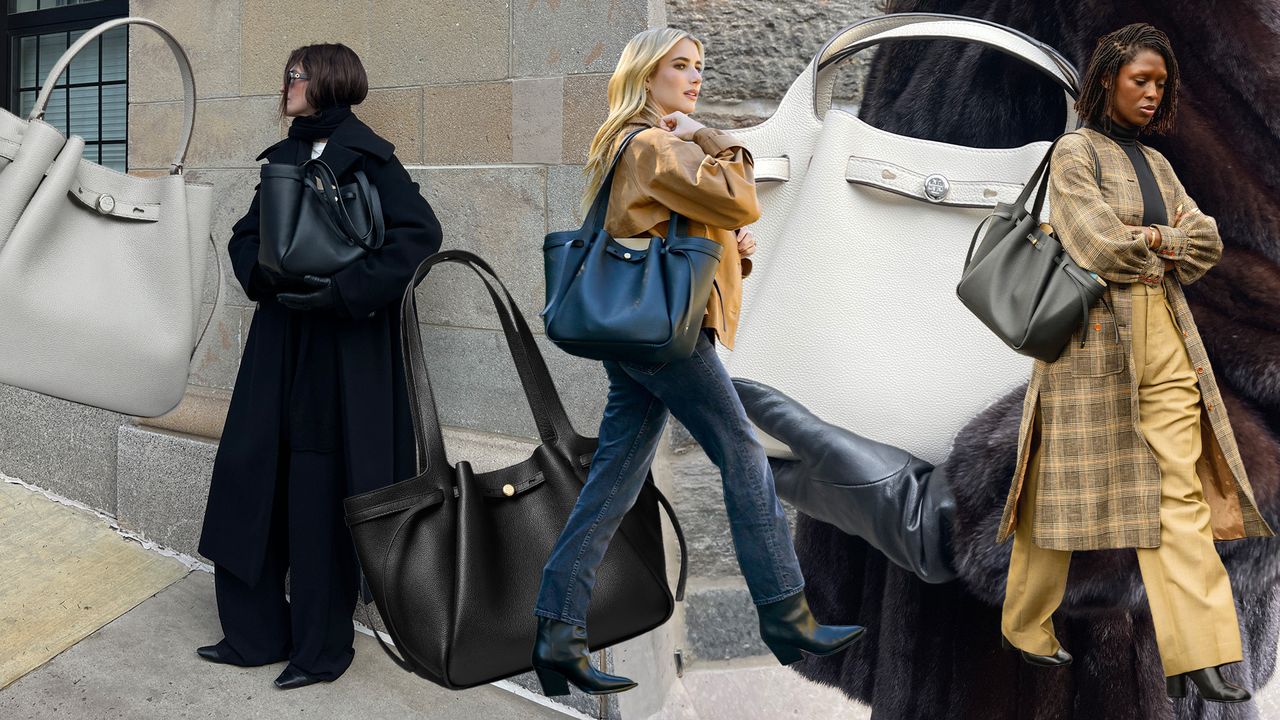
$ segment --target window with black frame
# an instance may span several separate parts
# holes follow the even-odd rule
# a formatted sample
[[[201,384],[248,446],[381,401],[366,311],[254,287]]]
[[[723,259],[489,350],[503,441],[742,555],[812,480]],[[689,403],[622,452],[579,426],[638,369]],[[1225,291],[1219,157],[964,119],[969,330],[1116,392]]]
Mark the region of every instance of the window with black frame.
[[[44,119],[65,134],[79,136],[85,140],[84,158],[122,172],[127,170],[128,29],[120,26],[94,40],[75,57],[67,71],[59,78],[46,109]],[[8,5],[0,23],[0,49],[9,60],[7,77],[0,78],[0,96],[8,110],[25,118],[31,112],[46,77],[65,50],[91,28],[107,20],[128,15],[128,0],[3,0]]]

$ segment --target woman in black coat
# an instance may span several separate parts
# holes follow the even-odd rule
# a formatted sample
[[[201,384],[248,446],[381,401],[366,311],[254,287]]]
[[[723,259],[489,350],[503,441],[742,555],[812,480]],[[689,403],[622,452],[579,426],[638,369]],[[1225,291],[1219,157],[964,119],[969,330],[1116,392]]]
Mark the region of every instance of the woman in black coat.
[[[228,248],[236,277],[257,305],[215,463],[199,552],[215,563],[215,586],[224,639],[197,652],[209,661],[248,666],[290,661],[275,685],[285,689],[338,678],[354,655],[352,614],[359,594],[357,560],[342,512],[342,498],[384,486],[414,474],[414,444],[399,341],[399,301],[418,263],[440,248],[441,230],[433,212],[387,143],[350,112],[367,94],[367,77],[358,56],[346,46],[329,44],[301,47],[290,56],[282,89],[282,114],[294,118],[287,137],[259,155],[270,163],[299,163],[320,156],[344,185],[361,168],[380,195],[385,222],[384,246],[329,277],[282,278],[259,266],[259,194],[234,229]],[[285,600],[285,571],[290,571],[290,603]]]

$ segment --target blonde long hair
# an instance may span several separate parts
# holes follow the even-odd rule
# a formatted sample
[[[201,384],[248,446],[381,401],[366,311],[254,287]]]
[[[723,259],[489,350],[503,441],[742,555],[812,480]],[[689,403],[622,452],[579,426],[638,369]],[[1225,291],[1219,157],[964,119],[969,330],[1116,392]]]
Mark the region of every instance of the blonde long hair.
[[[593,138],[584,172],[587,180],[581,208],[586,215],[609,167],[624,127],[635,120],[656,126],[662,115],[645,90],[645,83],[654,73],[660,60],[680,41],[688,38],[698,47],[699,55],[703,55],[703,46],[700,40],[683,30],[664,27],[646,30],[633,37],[626,45],[608,84],[609,114]]]

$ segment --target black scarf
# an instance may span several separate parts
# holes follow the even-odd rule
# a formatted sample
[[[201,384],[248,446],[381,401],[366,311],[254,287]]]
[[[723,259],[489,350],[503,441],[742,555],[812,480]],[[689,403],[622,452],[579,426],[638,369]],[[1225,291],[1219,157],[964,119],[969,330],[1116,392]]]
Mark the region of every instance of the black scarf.
[[[342,123],[353,116],[350,106],[336,106],[319,111],[309,116],[300,116],[293,119],[288,132],[288,137],[306,142],[313,142],[330,137],[335,129]]]

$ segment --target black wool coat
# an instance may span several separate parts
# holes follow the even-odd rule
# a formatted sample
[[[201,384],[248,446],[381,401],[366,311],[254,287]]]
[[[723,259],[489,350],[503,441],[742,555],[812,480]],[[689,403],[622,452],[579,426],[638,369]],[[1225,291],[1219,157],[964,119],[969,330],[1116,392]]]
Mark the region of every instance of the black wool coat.
[[[394,153],[394,147],[353,116],[334,129],[321,156],[344,184],[360,168],[380,193],[386,229],[384,246],[333,276],[342,300],[335,310],[294,311],[278,303],[273,295],[259,295],[250,282],[259,251],[259,197],[256,193],[247,214],[234,227],[228,250],[236,277],[258,306],[249,332],[213,472],[199,552],[247,583],[257,582],[265,557],[277,477],[292,451],[340,453],[348,496],[376,489],[415,474],[414,442],[400,347],[400,299],[418,264],[441,247],[441,230],[433,211]],[[311,143],[287,138],[266,149],[257,159],[298,164],[310,157]]]

